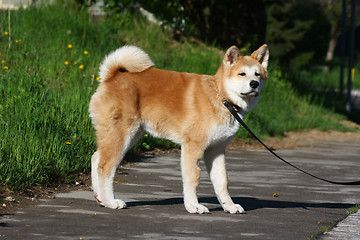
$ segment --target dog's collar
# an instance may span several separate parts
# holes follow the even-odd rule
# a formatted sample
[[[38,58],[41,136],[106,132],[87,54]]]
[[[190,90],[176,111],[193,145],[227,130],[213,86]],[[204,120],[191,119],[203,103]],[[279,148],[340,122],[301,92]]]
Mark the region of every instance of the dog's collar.
[[[228,106],[229,106],[235,110],[235,112],[240,113],[242,110],[239,106],[226,99],[225,97],[222,97],[222,102],[224,105],[224,106],[228,108]]]

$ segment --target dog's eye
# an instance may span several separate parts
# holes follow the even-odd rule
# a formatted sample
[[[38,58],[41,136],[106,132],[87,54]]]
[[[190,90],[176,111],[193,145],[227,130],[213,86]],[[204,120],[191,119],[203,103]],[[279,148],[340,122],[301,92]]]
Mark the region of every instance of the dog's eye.
[[[238,74],[241,76],[245,76],[247,74],[244,72]]]
[[[255,72],[255,76],[260,76],[260,73]]]

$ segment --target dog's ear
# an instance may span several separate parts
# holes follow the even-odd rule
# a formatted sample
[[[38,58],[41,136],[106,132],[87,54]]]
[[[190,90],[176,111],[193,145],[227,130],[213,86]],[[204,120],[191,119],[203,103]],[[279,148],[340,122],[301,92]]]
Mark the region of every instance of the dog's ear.
[[[260,64],[264,67],[265,71],[267,70],[269,57],[269,50],[267,45],[265,44],[251,54],[251,57],[255,58]]]
[[[235,46],[231,46],[226,52],[223,60],[223,64],[226,65],[232,66],[236,64],[240,56],[241,56],[240,53],[239,49]]]

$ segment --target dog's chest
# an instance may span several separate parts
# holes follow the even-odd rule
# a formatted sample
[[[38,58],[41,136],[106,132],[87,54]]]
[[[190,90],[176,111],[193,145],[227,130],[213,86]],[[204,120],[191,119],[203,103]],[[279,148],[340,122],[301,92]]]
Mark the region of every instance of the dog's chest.
[[[233,118],[231,118],[231,120],[225,125],[216,125],[212,126],[209,136],[208,143],[210,145],[225,141],[229,139],[230,138],[232,138],[237,131],[239,127],[239,123]]]

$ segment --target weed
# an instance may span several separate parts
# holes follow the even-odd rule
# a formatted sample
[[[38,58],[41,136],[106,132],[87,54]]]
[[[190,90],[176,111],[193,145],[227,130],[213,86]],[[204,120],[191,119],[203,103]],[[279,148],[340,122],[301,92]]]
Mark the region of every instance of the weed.
[[[337,223],[335,222],[331,223],[331,226],[326,226],[328,225],[318,227],[318,231],[323,234],[324,233],[328,232],[329,231],[335,227]]]
[[[347,213],[347,215],[355,213],[360,210],[360,204],[358,204],[348,210]]]
[[[306,238],[306,240],[311,240],[315,239],[313,234],[312,236],[311,234],[311,236]]]

